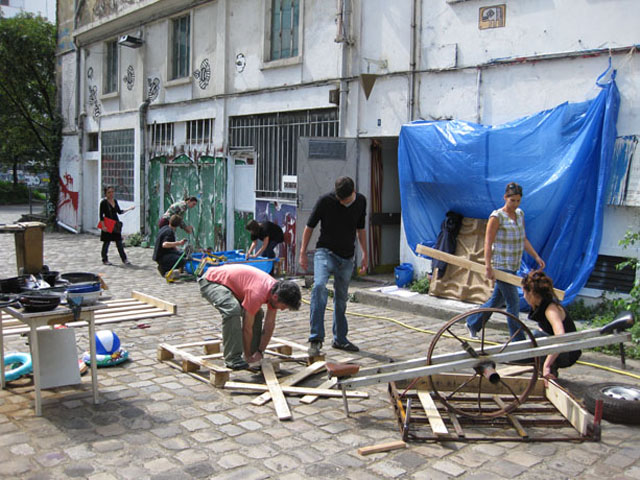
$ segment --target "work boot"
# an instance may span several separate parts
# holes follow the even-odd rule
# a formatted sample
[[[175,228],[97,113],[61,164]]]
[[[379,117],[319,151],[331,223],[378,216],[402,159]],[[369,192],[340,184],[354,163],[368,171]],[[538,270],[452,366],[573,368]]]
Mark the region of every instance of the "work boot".
[[[310,345],[308,349],[308,354],[310,357],[314,357],[320,355],[323,344],[322,342],[318,341],[310,341]]]

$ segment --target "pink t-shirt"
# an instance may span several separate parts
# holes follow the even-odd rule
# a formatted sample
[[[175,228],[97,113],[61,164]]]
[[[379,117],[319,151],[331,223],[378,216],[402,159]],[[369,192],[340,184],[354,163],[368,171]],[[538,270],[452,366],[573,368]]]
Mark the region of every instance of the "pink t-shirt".
[[[246,311],[251,315],[255,315],[262,305],[267,303],[271,290],[276,282],[275,279],[265,272],[257,268],[251,266],[238,264],[231,264],[217,267],[212,267],[207,270],[205,278],[209,281],[223,285],[230,289]],[[267,304],[270,309],[272,308]]]

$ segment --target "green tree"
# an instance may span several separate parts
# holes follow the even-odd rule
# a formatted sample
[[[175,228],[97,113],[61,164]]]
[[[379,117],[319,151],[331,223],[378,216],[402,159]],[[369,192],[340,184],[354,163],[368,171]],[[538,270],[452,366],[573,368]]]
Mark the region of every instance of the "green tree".
[[[0,146],[0,162],[11,167],[14,172],[14,182],[17,181],[16,174],[18,167],[31,160],[46,167],[50,178],[47,209],[47,215],[49,223],[55,223],[59,191],[59,159],[61,151],[61,118],[56,106],[56,90],[55,75],[56,27],[41,17],[30,14],[21,14],[11,18],[0,18],[0,126],[3,136]]]

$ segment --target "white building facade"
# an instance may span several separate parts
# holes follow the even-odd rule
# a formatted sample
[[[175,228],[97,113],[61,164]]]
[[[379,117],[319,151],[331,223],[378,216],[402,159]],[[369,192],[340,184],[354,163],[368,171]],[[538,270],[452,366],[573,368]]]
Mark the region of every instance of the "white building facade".
[[[243,224],[250,217],[275,219],[285,230],[286,244],[280,255],[286,258],[288,271],[295,271],[296,235],[300,234],[309,203],[341,172],[355,176],[358,190],[369,198],[368,234],[373,266],[378,269],[410,261],[421,274],[429,263],[414,256],[401,235],[396,142],[402,125],[416,119],[456,119],[488,124],[503,123],[562,103],[588,100],[598,94],[595,80],[612,58],[622,98],[617,135],[635,139],[639,133],[640,67],[636,50],[640,2],[633,0],[592,1],[452,0],[110,0],[58,2],[59,27],[60,103],[65,121],[61,172],[60,222],[79,231],[95,231],[102,186],[113,184],[122,207],[135,203],[139,208],[124,217],[125,233],[142,232],[153,237],[156,220],[169,203],[187,192],[202,199],[190,220],[201,225],[200,244],[220,250],[244,247]],[[640,229],[637,160],[631,155],[629,187],[622,205],[608,206],[600,255],[615,257],[630,255],[617,244],[626,231]],[[325,139],[301,148],[300,137]],[[328,168],[317,170],[313,158],[328,160]]]

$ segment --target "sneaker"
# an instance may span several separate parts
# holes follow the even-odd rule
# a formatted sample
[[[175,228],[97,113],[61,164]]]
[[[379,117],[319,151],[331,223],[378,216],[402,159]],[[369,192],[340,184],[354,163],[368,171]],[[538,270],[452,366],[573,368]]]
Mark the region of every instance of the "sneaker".
[[[228,369],[229,368],[233,370],[243,370],[248,369],[249,365],[247,362],[242,360],[238,362],[231,365],[226,365]]]
[[[131,262],[129,260],[125,260],[124,259],[123,264],[127,265],[131,265]]]
[[[320,349],[321,351],[323,345],[322,342],[318,341],[310,341],[310,345],[308,349],[308,354],[310,357],[314,357],[320,355]]]
[[[479,339],[477,332],[478,331],[473,330],[467,323],[466,326],[470,338],[475,339]]]
[[[113,265],[110,261],[106,260],[105,259],[102,263],[105,265]]]
[[[345,343],[339,343],[335,341],[332,344],[332,348],[351,352],[357,352],[359,351],[359,347],[358,347],[347,340]]]

